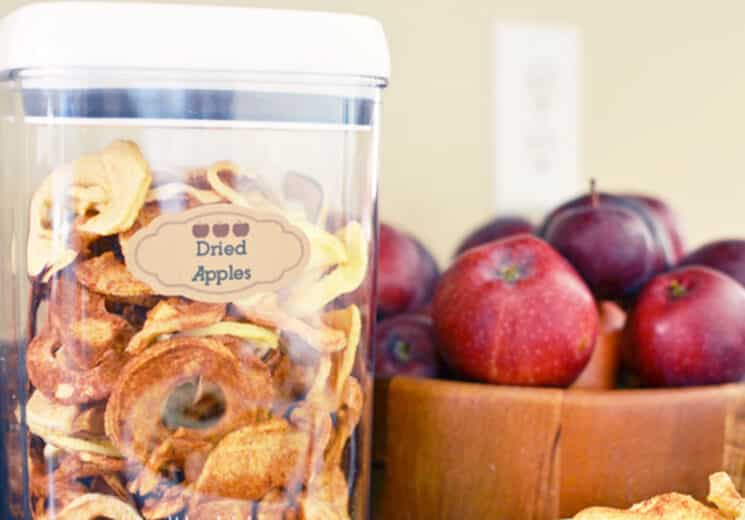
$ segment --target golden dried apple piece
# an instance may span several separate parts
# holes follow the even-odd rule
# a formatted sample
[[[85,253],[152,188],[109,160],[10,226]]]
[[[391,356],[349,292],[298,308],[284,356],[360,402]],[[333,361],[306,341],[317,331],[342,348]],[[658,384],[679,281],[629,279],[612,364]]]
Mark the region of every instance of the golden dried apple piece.
[[[240,426],[253,423],[268,413],[274,395],[269,369],[257,359],[250,366],[246,359],[241,360],[227,347],[213,338],[176,337],[155,344],[130,360],[122,369],[107,404],[105,420],[107,435],[122,453],[143,463],[149,459],[151,453],[172,433],[163,416],[171,397],[183,384],[201,377],[219,387],[224,403],[223,413],[201,427],[188,429],[194,436],[208,442],[217,440]]]
[[[99,256],[80,262],[76,267],[76,273],[78,282],[93,292],[106,296],[109,300],[146,306],[152,306],[155,302],[152,289],[146,284],[135,278],[127,268],[123,262],[116,258],[113,252],[109,251]]]
[[[311,283],[300,283],[293,287],[284,307],[293,315],[300,316],[306,316],[315,314],[339,296],[352,292],[358,288],[363,282],[367,273],[368,253],[367,242],[361,226],[358,222],[350,222],[347,226],[338,231],[336,235],[345,245],[347,252],[347,261],[340,264],[329,273],[323,276],[318,280]]]
[[[266,328],[252,324],[228,321],[224,321],[200,328],[184,331],[182,335],[199,337],[204,336],[229,336],[252,342],[257,342],[268,348],[274,349],[278,348],[279,342],[279,336],[274,332]]]
[[[319,227],[302,220],[296,220],[292,223],[300,228],[307,236],[311,247],[310,256],[308,263],[306,267],[306,272],[315,272],[319,269],[326,269],[333,266],[346,263],[348,260],[348,253],[345,244],[340,237],[326,231]]]
[[[574,516],[574,520],[647,520],[673,518],[677,520],[727,520],[727,518],[715,510],[704,505],[687,495],[676,493],[670,493],[657,496],[636,504],[627,510],[623,510],[603,507],[592,507],[584,510]]]
[[[169,298],[160,302],[148,312],[146,321],[143,327],[131,340],[126,349],[129,354],[134,355],[147,348],[158,336],[195,329],[203,328],[221,321],[225,317],[226,306],[222,304],[212,304],[192,301],[180,298]]]
[[[88,219],[79,227],[80,231],[100,236],[114,234],[128,229],[133,224],[149,190],[152,179],[149,167],[137,145],[128,141],[116,141],[98,153],[85,155],[73,163],[75,185],[98,186],[106,192],[106,200],[93,203],[90,209],[94,209],[96,214]]]
[[[203,495],[254,500],[259,500],[272,489],[278,487],[292,488],[302,482],[306,476],[306,470],[311,442],[309,433],[295,429],[286,420],[274,418],[265,422],[244,427],[225,436],[210,454],[200,477],[195,486],[195,491]]]
[[[57,520],[97,520],[103,518],[110,518],[118,520],[142,520],[142,518],[132,506],[115,497],[96,493],[88,493],[77,498],[71,502],[61,511],[54,516]]]
[[[721,512],[729,518],[733,520],[745,520],[745,499],[740,495],[728,474],[724,472],[719,472],[709,476],[710,486],[708,501],[716,505]]]
[[[83,156],[73,163],[54,170],[42,183],[33,196],[30,207],[29,233],[27,246],[28,272],[33,278],[44,272],[45,281],[72,262],[82,248],[77,242],[83,237],[93,237],[111,235],[130,228],[143,204],[152,179],[148,166],[137,145],[127,141],[115,141],[100,152]],[[60,203],[60,193],[65,197]]]

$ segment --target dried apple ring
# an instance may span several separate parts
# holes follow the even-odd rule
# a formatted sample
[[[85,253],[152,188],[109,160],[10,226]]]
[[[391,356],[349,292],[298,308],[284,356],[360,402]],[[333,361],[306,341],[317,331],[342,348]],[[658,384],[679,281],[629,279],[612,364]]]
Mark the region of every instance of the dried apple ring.
[[[121,351],[132,336],[134,331],[127,321],[121,317],[108,312],[104,297],[88,290],[76,282],[63,277],[59,277],[52,281],[48,308],[49,322],[56,331],[65,349],[66,357],[78,368],[82,370],[92,369],[100,363],[103,357],[113,350]]]
[[[110,394],[120,370],[126,359],[125,355],[117,349],[108,349],[96,366],[87,370],[76,370],[68,367],[55,355],[63,348],[59,336],[48,328],[38,335],[29,345],[27,355],[27,374],[32,384],[50,400],[64,404],[81,404],[105,399]]]
[[[68,242],[69,236],[76,233],[98,236],[111,235],[128,229],[133,223],[144,201],[152,179],[148,166],[137,145],[127,141],[115,141],[100,152],[83,156],[71,164],[57,169],[45,179],[32,198],[30,210],[30,229],[28,243],[28,274],[36,278],[46,267],[45,280],[75,260],[78,253]],[[68,228],[66,233],[59,222],[52,222],[48,214],[55,204],[55,195],[59,193],[67,193],[71,198],[69,212],[78,216],[74,223],[74,231]]]
[[[112,518],[118,520],[142,520],[142,518],[134,508],[130,505],[113,496],[96,493],[88,493],[77,498],[71,502],[60,512],[53,517],[59,520],[97,520],[101,518]]]
[[[80,231],[94,234],[99,236],[108,235],[123,231],[131,227],[144,201],[152,180],[149,167],[137,145],[128,141],[116,141],[98,153],[90,154],[82,157],[73,163],[75,183],[85,186],[99,186],[105,190],[107,197],[105,202],[96,202],[93,207],[97,213],[79,227]]]
[[[297,284],[291,291],[285,307],[292,315],[301,316],[311,315],[321,310],[329,303],[339,296],[356,290],[363,282],[367,272],[368,254],[367,243],[362,228],[358,222],[351,222],[344,228],[335,233],[346,246],[348,258],[346,262],[340,264],[332,271],[315,282],[308,284]]]
[[[152,290],[148,285],[136,279],[126,267],[124,263],[115,257],[113,252],[109,251],[101,255],[84,261],[75,266],[78,282],[93,292],[103,295],[114,301],[146,306],[151,306],[156,302]]]
[[[159,336],[176,332],[182,332],[192,329],[199,329],[221,321],[224,317],[226,312],[226,306],[222,304],[212,304],[192,301],[180,298],[169,298],[160,302],[148,312],[146,321],[142,329],[132,338],[127,347],[126,351],[133,355],[143,350]]]
[[[311,436],[309,432],[297,430],[289,423],[282,419],[274,418],[265,422],[244,427],[225,436],[211,453],[194,488],[196,492],[202,495],[253,500],[259,500],[272,489],[278,487],[290,487],[304,481],[311,444]]]
[[[107,435],[121,452],[142,462],[146,461],[154,449],[164,441],[171,433],[164,423],[160,411],[172,393],[182,384],[200,377],[219,386],[224,398],[224,413],[212,424],[200,429],[191,430],[197,437],[209,442],[220,438],[239,425],[254,422],[264,411],[269,409],[273,393],[269,369],[258,360],[250,367],[245,360],[241,363],[231,350],[218,341],[209,338],[177,337],[156,344],[132,359],[124,367],[108,401],[105,418]]]

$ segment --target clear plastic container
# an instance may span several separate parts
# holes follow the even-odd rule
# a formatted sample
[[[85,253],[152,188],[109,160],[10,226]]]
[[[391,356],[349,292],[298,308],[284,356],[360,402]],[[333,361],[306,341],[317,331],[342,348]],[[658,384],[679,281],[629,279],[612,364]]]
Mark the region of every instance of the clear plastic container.
[[[2,146],[2,295],[0,368],[4,446],[0,468],[8,473],[3,500],[10,518],[290,518],[319,519],[368,517],[371,388],[370,337],[374,298],[379,95],[388,78],[387,47],[378,22],[354,16],[228,8],[66,3],[27,7],[9,16],[0,30]]]

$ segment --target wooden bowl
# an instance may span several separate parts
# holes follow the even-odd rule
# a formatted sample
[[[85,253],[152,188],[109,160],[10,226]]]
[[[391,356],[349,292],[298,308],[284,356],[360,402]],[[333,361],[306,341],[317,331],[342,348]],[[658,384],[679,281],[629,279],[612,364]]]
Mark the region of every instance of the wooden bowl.
[[[614,390],[621,356],[624,313],[612,303],[599,303],[602,331],[589,365],[570,389],[504,387],[460,382],[398,377],[376,383],[374,456],[377,478],[374,500],[377,518],[404,520],[552,520],[571,517],[584,508],[597,505],[625,508],[652,496],[673,491],[690,494],[703,501],[708,491],[708,474],[725,469],[744,492],[745,485],[745,384],[683,389]]]
[[[738,385],[684,389],[628,390],[534,389],[398,377],[377,389],[379,404],[375,459],[384,465],[383,490],[378,509],[386,519],[407,520],[533,519],[548,520],[570,517],[587,506],[602,505],[625,508],[638,501],[664,492],[677,491],[705,499],[709,474],[722,469],[727,408],[745,393],[744,386]]]

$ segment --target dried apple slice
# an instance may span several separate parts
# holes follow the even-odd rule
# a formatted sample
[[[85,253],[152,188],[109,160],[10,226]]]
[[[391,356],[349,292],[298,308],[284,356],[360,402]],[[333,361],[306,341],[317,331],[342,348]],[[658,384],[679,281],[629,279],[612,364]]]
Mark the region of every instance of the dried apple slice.
[[[130,341],[126,350],[129,354],[133,355],[142,351],[159,336],[176,332],[181,332],[206,327],[221,321],[224,317],[226,312],[226,306],[222,304],[212,304],[192,301],[180,298],[169,298],[160,302],[148,312],[147,319],[143,327]]]
[[[85,186],[98,186],[105,190],[107,197],[105,202],[97,201],[91,206],[97,213],[79,227],[80,231],[100,236],[118,233],[131,227],[144,201],[152,180],[149,167],[136,144],[128,141],[116,141],[100,152],[84,156],[73,163],[75,184]]]
[[[71,452],[86,452],[113,457],[120,457],[120,453],[108,440],[105,436],[81,438],[75,437],[81,416],[87,412],[81,412],[78,406],[58,404],[48,399],[39,391],[35,391],[27,403],[26,408],[26,422],[31,432],[45,440],[49,444]]]
[[[223,321],[215,324],[200,328],[184,331],[182,335],[199,337],[204,336],[229,336],[253,342],[257,342],[268,348],[274,349],[278,348],[279,342],[279,338],[278,334],[266,328],[248,323],[244,323],[227,321]]]
[[[362,328],[361,315],[359,309],[356,305],[351,305],[344,309],[327,312],[323,315],[322,319],[329,327],[346,332],[346,345],[345,350],[331,354],[332,365],[330,379],[330,384],[335,396],[339,398],[346,383],[352,372],[356,359],[357,352],[361,337]]]
[[[285,420],[276,418],[265,422],[244,427],[227,435],[214,449],[207,460],[201,475],[195,486],[195,491],[202,495],[253,500],[259,500],[272,489],[278,487],[292,488],[304,481],[311,442],[311,435],[307,432],[298,430]]]
[[[330,467],[310,482],[306,491],[299,499],[300,515],[300,520],[348,520],[348,485],[344,475],[339,467]]]
[[[100,363],[104,356],[113,350],[121,351],[132,336],[134,332],[128,321],[107,311],[104,297],[88,290],[74,281],[58,276],[51,285],[48,309],[49,315],[48,321],[57,333],[64,347],[68,359],[78,368],[82,370],[92,369]]]
[[[115,301],[146,306],[152,306],[155,302],[152,289],[146,284],[135,278],[126,267],[124,263],[117,259],[113,252],[109,251],[99,256],[80,262],[76,267],[76,273],[78,282],[92,291],[105,296],[109,299]]]
[[[59,353],[63,348],[58,335],[48,328],[30,342],[27,353],[27,374],[33,385],[49,399],[62,404],[81,404],[105,399],[111,392],[120,370],[126,359],[125,355],[117,349],[108,349],[94,368],[83,370],[72,369],[60,359]]]
[[[276,196],[264,186],[255,174],[242,169],[235,163],[228,161],[220,161],[210,166],[207,170],[205,176],[206,182],[215,192],[228,201],[236,205],[274,212],[280,211],[280,205]]]
[[[214,445],[195,436],[191,432],[183,428],[176,431],[155,449],[145,464],[142,470],[130,487],[132,491],[142,496],[154,493],[159,487],[170,484],[162,476],[161,472],[169,466],[177,468],[183,475],[185,485],[191,484],[198,479],[208,455]]]
[[[224,399],[224,413],[210,424],[202,428],[189,430],[197,437],[208,442],[219,439],[241,425],[254,423],[270,408],[273,392],[270,373],[267,367],[257,359],[249,366],[246,359],[239,360],[229,348],[212,338],[178,337],[153,345],[129,361],[124,367],[108,401],[105,419],[107,435],[121,452],[144,463],[153,451],[171,434],[162,417],[163,408],[171,395],[184,383],[201,377],[219,387]]]
[[[745,499],[740,495],[728,474],[724,472],[719,472],[709,476],[710,486],[710,491],[707,500],[716,505],[721,512],[733,520],[745,520]]]
[[[307,236],[311,246],[310,257],[305,271],[314,272],[320,269],[326,269],[333,266],[346,263],[348,260],[348,254],[347,249],[343,241],[337,236],[326,231],[319,227],[302,220],[296,220],[292,223],[299,227]]]
[[[320,322],[314,326],[302,320],[291,315],[280,308],[277,295],[272,293],[267,293],[233,303],[232,307],[243,318],[254,323],[296,335],[309,345],[320,352],[326,353],[339,351],[345,347],[346,341],[344,333]]]
[[[347,252],[347,261],[338,265],[335,269],[315,282],[308,284],[299,284],[293,287],[284,307],[293,315],[300,316],[308,316],[318,312],[337,297],[355,290],[362,284],[367,273],[368,251],[367,243],[362,228],[358,222],[350,222],[347,226],[336,233],[345,245]]]
[[[344,448],[346,444],[360,420],[363,407],[363,393],[360,385],[356,378],[351,377],[347,379],[343,391],[341,405],[337,413],[337,424],[335,434],[327,450],[325,455],[327,467],[333,467],[337,466],[341,463]]]
[[[118,520],[142,520],[142,518],[132,506],[115,497],[96,493],[88,493],[77,498],[71,502],[61,511],[53,517],[59,520],[96,520],[102,518],[112,518]]]

